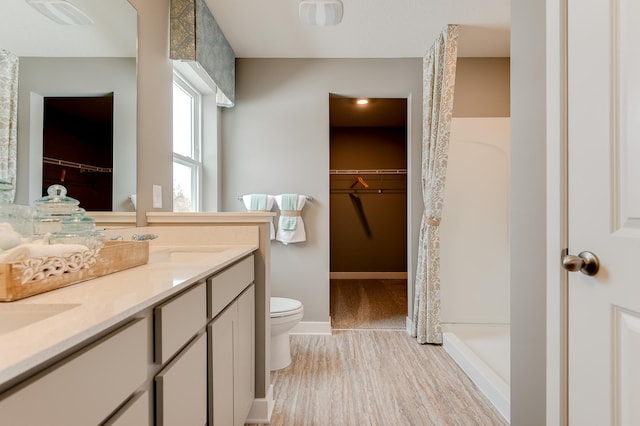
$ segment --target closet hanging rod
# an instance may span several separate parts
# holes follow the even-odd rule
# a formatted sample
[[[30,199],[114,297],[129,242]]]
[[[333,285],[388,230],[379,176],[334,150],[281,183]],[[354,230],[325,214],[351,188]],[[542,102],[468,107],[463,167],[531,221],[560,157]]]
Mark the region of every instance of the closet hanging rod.
[[[48,157],[43,157],[43,163],[63,166],[73,168],[77,168],[82,171],[101,172],[113,172],[112,168],[101,167],[97,166],[84,164],[65,160]]]
[[[407,174],[407,169],[332,169],[329,171],[331,175],[353,175],[364,174],[362,175],[371,174]]]

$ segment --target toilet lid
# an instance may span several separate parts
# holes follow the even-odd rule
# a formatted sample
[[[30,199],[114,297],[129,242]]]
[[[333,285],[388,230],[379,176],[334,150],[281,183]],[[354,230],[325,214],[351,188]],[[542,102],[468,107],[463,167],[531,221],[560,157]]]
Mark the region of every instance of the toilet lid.
[[[277,297],[271,297],[270,302],[270,312],[272,316],[288,312],[299,310],[302,308],[302,304],[300,301],[293,299]]]

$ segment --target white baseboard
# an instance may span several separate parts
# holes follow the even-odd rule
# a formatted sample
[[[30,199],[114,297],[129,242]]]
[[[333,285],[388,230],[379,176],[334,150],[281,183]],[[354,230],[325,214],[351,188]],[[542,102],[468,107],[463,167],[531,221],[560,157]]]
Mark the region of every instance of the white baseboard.
[[[254,400],[245,423],[248,424],[271,424],[271,418],[275,402],[273,398],[273,385],[271,384],[268,389],[267,394],[265,398],[256,398]]]
[[[406,330],[407,334],[413,337],[417,337],[413,335],[413,322],[411,318],[407,316],[406,319]]]
[[[408,275],[407,272],[330,272],[330,279],[407,279]]]
[[[289,334],[308,335],[332,335],[331,322],[306,322],[302,321],[295,326],[290,332]]]

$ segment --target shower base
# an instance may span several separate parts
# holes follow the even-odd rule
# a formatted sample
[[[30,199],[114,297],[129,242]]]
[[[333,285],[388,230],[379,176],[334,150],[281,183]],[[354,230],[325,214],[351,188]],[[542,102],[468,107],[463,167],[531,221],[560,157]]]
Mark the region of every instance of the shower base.
[[[443,347],[469,377],[491,402],[506,420],[510,421],[510,328],[508,324],[501,325],[487,324],[443,324]]]

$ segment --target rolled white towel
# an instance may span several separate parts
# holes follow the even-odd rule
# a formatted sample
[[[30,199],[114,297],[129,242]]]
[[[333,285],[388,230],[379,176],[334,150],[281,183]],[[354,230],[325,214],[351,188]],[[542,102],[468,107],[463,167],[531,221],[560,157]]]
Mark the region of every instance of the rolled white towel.
[[[3,222],[0,225],[0,250],[7,250],[17,246],[21,244],[23,240],[22,236],[18,232],[17,233],[9,223]]]
[[[22,244],[9,250],[0,253],[0,262],[16,262],[31,258],[48,257],[61,256],[67,253],[72,253],[85,251],[89,250],[87,246],[76,244]]]

